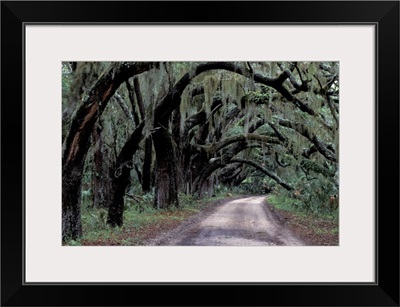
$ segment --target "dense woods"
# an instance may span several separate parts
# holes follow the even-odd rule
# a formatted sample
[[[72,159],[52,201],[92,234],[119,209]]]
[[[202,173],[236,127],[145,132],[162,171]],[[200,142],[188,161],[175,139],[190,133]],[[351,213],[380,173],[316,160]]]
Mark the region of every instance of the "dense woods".
[[[62,175],[62,233],[64,241],[82,237],[82,206],[102,209],[104,222],[111,227],[122,227],[128,203],[138,203],[148,197],[155,211],[180,207],[182,198],[189,196],[195,199],[211,198],[221,193],[266,194],[285,195],[293,199],[293,205],[306,212],[337,211],[339,183],[339,62],[63,62],[62,66],[63,140]]]

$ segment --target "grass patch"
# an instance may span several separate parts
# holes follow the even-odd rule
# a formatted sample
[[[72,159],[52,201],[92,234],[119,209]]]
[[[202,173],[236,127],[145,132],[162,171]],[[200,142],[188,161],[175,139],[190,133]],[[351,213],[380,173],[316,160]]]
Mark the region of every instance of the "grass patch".
[[[334,246],[339,245],[339,223],[338,212],[328,212],[323,211],[316,213],[311,212],[302,206],[300,202],[294,199],[286,197],[283,195],[271,195],[266,199],[272,206],[274,210],[278,212],[284,219],[287,227],[305,241],[308,245],[319,246]]]
[[[268,196],[268,202],[273,205],[276,209],[283,210],[296,213],[301,214],[308,216],[313,216],[319,218],[334,220],[338,220],[338,211],[320,210],[312,210],[308,207],[300,200],[288,197],[284,195],[279,194],[277,195],[273,194]]]
[[[294,202],[294,200],[290,198],[280,195],[270,195],[268,198],[268,202],[273,205],[277,209],[288,211],[294,211],[299,212],[298,208],[300,205],[300,203]]]
[[[92,208],[84,204],[82,211],[82,224],[83,236],[78,240],[71,240],[64,244],[70,246],[96,246],[100,245],[113,246],[118,245],[133,246],[142,245],[145,240],[155,236],[163,232],[176,227],[185,220],[198,213],[211,201],[219,200],[227,196],[221,195],[215,197],[199,200],[192,196],[183,194],[179,195],[180,206],[178,208],[173,206],[168,209],[158,209],[153,208],[154,198],[150,193],[136,200],[125,198],[124,223],[122,227],[112,227],[107,224],[107,210],[100,208]]]

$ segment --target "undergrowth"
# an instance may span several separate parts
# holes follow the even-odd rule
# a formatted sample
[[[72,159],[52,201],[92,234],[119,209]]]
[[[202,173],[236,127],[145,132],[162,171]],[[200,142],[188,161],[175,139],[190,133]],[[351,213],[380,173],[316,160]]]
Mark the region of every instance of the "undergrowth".
[[[278,194],[270,194],[268,197],[268,202],[272,204],[275,208],[300,214],[309,215],[320,218],[337,220],[339,216],[339,210],[331,210],[327,208],[324,204],[313,204],[311,205],[307,202],[305,202],[300,199],[296,199],[288,196],[283,193]]]
[[[220,195],[209,198],[199,199],[193,196],[181,193],[179,196],[179,207],[172,206],[167,209],[154,209],[154,198],[153,194],[148,194],[136,197],[134,199],[127,197],[125,199],[123,222],[123,227],[112,227],[107,224],[107,209],[93,207],[91,202],[85,200],[90,197],[82,198],[82,228],[83,236],[78,240],[70,240],[64,244],[70,246],[95,245],[141,245],[141,237],[143,232],[149,232],[149,228],[154,227],[155,229],[158,223],[174,223],[182,221],[190,216],[199,212],[207,203],[227,197],[224,195]]]
[[[332,211],[330,210],[312,210],[307,206],[304,205],[300,200],[291,198],[281,194],[272,194],[267,197],[267,201],[277,210],[281,213],[285,220],[289,221],[288,227],[298,235],[303,237],[310,245],[329,245],[333,246],[339,244],[339,214],[337,210]],[[316,203],[314,207],[318,207]]]

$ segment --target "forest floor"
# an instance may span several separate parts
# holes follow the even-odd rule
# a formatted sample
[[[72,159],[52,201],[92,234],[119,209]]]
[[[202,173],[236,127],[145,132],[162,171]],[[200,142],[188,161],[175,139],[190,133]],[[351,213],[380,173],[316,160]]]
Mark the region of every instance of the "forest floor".
[[[183,246],[196,245],[210,246],[225,245],[236,246],[265,245],[294,245],[317,246],[334,246],[339,244],[338,224],[335,220],[312,216],[297,212],[278,209],[269,203],[265,201],[266,196],[236,196],[211,201],[197,209],[188,209],[165,211],[153,222],[145,224],[138,228],[129,227],[123,228],[117,233],[111,236],[93,240],[82,240],[81,245],[143,245],[147,246],[162,245],[179,245]]]
[[[312,246],[339,246],[339,230],[338,221],[336,220],[313,216],[308,215],[296,212],[277,209],[272,209],[286,221],[285,226],[294,233],[306,243],[305,245]]]

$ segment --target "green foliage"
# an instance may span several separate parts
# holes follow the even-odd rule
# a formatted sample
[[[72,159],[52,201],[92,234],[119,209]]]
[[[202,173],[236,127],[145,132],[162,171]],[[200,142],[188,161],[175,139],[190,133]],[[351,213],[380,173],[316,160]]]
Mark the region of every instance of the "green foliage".
[[[64,244],[64,245],[71,246],[80,246],[82,245],[80,241],[82,240],[70,240],[65,243]]]
[[[95,232],[109,229],[109,227],[106,222],[107,222],[107,212],[105,209],[99,208],[95,208],[83,207],[82,212],[82,226],[86,233],[87,232]]]
[[[231,127],[227,130],[226,130],[225,134],[225,138],[227,138],[237,136],[243,134],[243,126],[244,120],[242,119],[240,120],[239,120]]]
[[[62,97],[66,99],[69,94],[72,81],[72,71],[68,63],[67,62],[63,62],[62,65]]]
[[[230,188],[225,185],[221,184],[219,184],[214,186],[214,190],[215,194],[220,196],[221,195],[225,195],[230,192]]]
[[[255,104],[257,105],[268,104],[270,99],[270,94],[268,93],[262,93],[250,92],[243,97],[244,101],[248,104]]]
[[[273,194],[268,196],[268,201],[272,204],[278,209],[289,211],[299,211],[298,206],[294,200],[286,194],[282,193],[277,193],[279,194]]]
[[[263,181],[264,176],[250,176],[252,177],[248,177],[244,180],[237,186],[233,188],[234,191],[239,194],[264,194],[264,185],[265,185]]]
[[[199,199],[192,195],[183,193],[179,193],[179,197],[180,207],[183,208],[197,208],[201,203],[201,201]]]
[[[327,206],[329,199],[329,192],[327,196],[324,192],[318,191],[312,193],[308,190],[301,192],[301,199],[293,197],[293,193],[289,193],[279,188],[277,192],[269,195],[267,200],[272,204],[278,209],[288,211],[301,213],[318,217],[333,219],[338,219],[338,210],[332,210]]]
[[[318,216],[338,216],[338,209],[330,206],[329,202],[331,195],[338,195],[339,192],[331,176],[325,177],[322,171],[314,173],[312,178],[308,178],[303,172],[299,173],[295,168],[288,174],[292,174],[285,180],[288,182],[295,188],[295,191],[290,192],[277,185],[274,192],[275,196],[271,196],[273,200],[277,199],[279,203],[285,204],[285,210],[293,209],[294,210]],[[329,175],[333,175],[330,172]]]
[[[92,189],[90,188],[87,190],[83,190],[81,194],[81,202],[83,207],[87,207],[92,206],[92,202],[93,198]]]
[[[330,207],[329,202],[331,196],[338,194],[338,191],[332,182],[321,177],[320,180],[314,180],[307,183],[304,187],[302,200],[304,204],[307,211],[317,215],[331,215],[335,216],[338,215],[338,209]]]
[[[157,211],[158,210],[154,208],[154,194],[152,193],[148,193],[142,196],[138,196],[133,199],[128,197],[125,197],[125,203],[124,210],[127,214],[131,213],[132,214],[148,214],[153,213]]]
[[[315,173],[324,175],[326,177],[332,177],[334,174],[334,172],[330,171],[318,164],[310,160],[307,160],[305,159],[300,162],[301,166],[307,171],[312,171]]]

